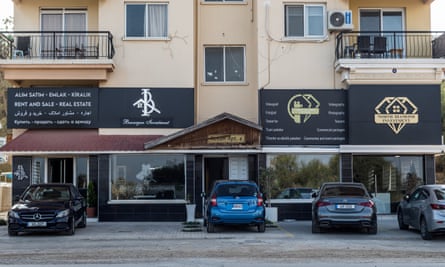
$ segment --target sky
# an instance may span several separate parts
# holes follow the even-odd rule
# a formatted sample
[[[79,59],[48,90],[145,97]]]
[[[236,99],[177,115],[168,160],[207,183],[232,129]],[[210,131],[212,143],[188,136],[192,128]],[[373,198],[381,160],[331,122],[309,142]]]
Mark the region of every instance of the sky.
[[[444,18],[445,10],[445,0],[435,0],[432,5],[432,31],[445,31],[445,16]],[[10,0],[0,0],[0,22],[5,18],[13,15],[13,2]],[[0,25],[0,29],[2,29],[4,25]]]

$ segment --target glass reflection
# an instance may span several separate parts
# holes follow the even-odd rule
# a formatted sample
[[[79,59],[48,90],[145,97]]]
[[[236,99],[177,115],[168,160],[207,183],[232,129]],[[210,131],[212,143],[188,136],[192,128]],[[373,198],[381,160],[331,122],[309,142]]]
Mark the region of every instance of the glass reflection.
[[[184,155],[112,155],[111,160],[112,173],[111,182],[111,200],[146,200],[185,199],[185,159]]]

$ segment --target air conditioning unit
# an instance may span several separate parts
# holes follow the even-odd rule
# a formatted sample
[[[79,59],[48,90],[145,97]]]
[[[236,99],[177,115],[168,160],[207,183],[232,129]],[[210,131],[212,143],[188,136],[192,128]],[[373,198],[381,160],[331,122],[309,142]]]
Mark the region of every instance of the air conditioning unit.
[[[351,30],[353,29],[352,18],[352,11],[350,10],[334,10],[328,12],[328,30],[335,31]]]

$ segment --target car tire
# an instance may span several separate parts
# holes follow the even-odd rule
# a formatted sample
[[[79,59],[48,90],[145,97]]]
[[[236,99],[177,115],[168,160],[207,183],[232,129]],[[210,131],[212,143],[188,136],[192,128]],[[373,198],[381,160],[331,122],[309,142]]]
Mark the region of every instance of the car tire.
[[[431,240],[432,238],[432,233],[428,231],[428,229],[426,221],[424,217],[421,217],[420,224],[420,233],[423,240]]]
[[[70,224],[70,228],[66,231],[67,235],[74,235],[75,233],[75,221],[74,216],[72,219],[71,217]]]
[[[372,235],[376,235],[378,231],[378,228],[376,222],[373,226],[368,228],[368,234]]]
[[[213,233],[215,232],[214,225],[213,223],[209,222],[207,222],[207,232],[209,233]]]
[[[265,227],[266,229],[265,224],[266,223],[260,223],[262,224],[258,224],[257,228],[258,230],[258,232],[263,233],[265,232]]]
[[[313,219],[312,222],[312,233],[321,233],[321,229],[317,222]]]
[[[78,226],[80,228],[85,228],[87,225],[87,214],[85,210],[82,216],[82,219]]]
[[[17,231],[13,231],[9,229],[8,230],[8,235],[11,236],[17,236],[18,234],[18,232]]]
[[[409,229],[409,225],[404,223],[403,220],[403,213],[400,209],[397,214],[397,218],[400,231],[401,230],[407,230]]]

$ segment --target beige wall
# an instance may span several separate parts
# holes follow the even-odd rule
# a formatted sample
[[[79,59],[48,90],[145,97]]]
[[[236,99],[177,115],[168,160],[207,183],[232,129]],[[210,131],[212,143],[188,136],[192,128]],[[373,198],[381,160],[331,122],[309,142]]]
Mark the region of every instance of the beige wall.
[[[326,32],[325,38],[310,41],[284,39],[284,5],[288,3],[326,3],[326,11],[350,9],[354,12],[353,17],[354,24],[358,30],[358,8],[375,7],[392,7],[407,6],[405,10],[406,30],[428,30],[430,26],[430,15],[429,4],[425,4],[420,0],[338,0],[334,1],[318,0],[295,1],[289,0],[247,0],[241,3],[206,3],[201,0],[131,0],[132,3],[139,2],[168,3],[169,21],[168,20],[169,36],[166,40],[126,40],[124,35],[125,29],[125,0],[78,0],[74,1],[46,0],[15,0],[15,10],[16,30],[39,30],[39,7],[88,7],[88,30],[107,30],[112,31],[116,54],[113,60],[115,68],[106,81],[99,81],[100,87],[194,87],[196,91],[196,121],[200,122],[223,112],[229,112],[254,122],[258,122],[258,92],[259,88],[274,89],[337,89],[343,87],[339,75],[335,73],[335,32]],[[204,49],[205,45],[242,45],[246,47],[246,83],[224,84],[204,83]]]
[[[284,36],[284,5],[290,3],[296,3],[291,1],[273,0],[271,1],[261,0],[258,3],[258,30],[259,50],[258,54],[259,88],[263,87],[267,89],[332,89],[341,85],[335,80],[334,67],[335,34],[327,32],[325,38],[314,40],[304,40],[286,39]],[[305,1],[305,3],[327,3],[326,12],[330,10],[340,10],[347,9],[347,1],[312,1]]]
[[[249,0],[244,3],[204,3],[198,0],[198,16],[197,67],[197,121],[200,122],[223,112],[229,112],[233,114],[258,123],[258,115],[257,108],[258,104],[257,65],[256,19],[252,4],[257,0]],[[218,46],[231,45],[238,45],[245,46],[246,60],[245,67],[246,82],[233,84],[225,83],[216,84],[212,83],[205,83],[204,70],[204,47],[208,45],[214,45]]]
[[[424,4],[422,0],[393,0],[389,1],[385,0],[375,0],[371,1],[367,0],[350,0],[350,8],[353,12],[353,19],[357,29],[359,29],[358,17],[358,13],[360,8],[398,8],[402,6],[405,7],[405,24],[406,30],[411,31],[419,30],[420,31],[429,31],[431,28],[431,20],[430,3]],[[444,1],[442,0],[435,0],[438,1]]]
[[[108,30],[112,31],[116,53],[113,59],[115,63],[115,71],[109,75],[109,79],[100,85],[104,87],[194,87],[194,15],[193,0],[185,0],[177,1],[169,0],[147,1],[131,1],[132,3],[141,2],[168,3],[168,38],[165,40],[125,40],[125,1],[121,0],[115,0],[111,1],[100,1],[99,22],[101,30]]]
[[[92,31],[103,30],[98,28],[98,0],[83,0],[71,1],[49,0],[21,0],[13,2],[15,6],[14,11],[14,29],[18,31],[20,30],[27,31],[36,31],[40,30],[40,8],[87,8],[88,12],[87,16],[88,30]]]

